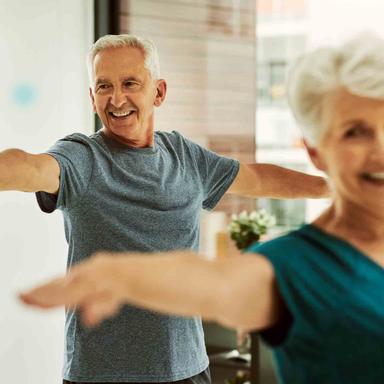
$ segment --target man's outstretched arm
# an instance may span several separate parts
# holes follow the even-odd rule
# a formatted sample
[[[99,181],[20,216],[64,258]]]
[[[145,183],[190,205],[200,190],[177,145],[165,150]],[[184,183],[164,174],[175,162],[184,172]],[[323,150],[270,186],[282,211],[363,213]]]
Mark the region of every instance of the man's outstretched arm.
[[[8,149],[0,152],[0,191],[15,190],[13,191],[35,192],[42,191],[52,193],[57,193],[59,186],[60,169],[58,163],[52,156],[45,154],[30,154],[19,149]]]
[[[261,164],[241,164],[239,172],[227,193],[237,194],[250,197],[264,197],[281,199],[302,198],[321,198],[329,196],[329,191],[325,178],[311,175],[270,164]]]

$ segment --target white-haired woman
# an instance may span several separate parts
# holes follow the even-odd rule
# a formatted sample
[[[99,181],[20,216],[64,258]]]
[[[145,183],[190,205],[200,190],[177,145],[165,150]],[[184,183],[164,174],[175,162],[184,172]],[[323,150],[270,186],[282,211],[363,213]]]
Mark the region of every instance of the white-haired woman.
[[[86,323],[94,324],[117,311],[120,305],[126,302],[178,315],[200,315],[228,326],[262,330],[263,339],[273,347],[279,377],[282,383],[296,384],[305,383],[384,383],[384,123],[384,41],[374,36],[363,35],[338,48],[324,48],[304,56],[293,69],[289,84],[289,98],[294,114],[302,127],[308,151],[315,166],[327,174],[332,191],[332,204],[316,221],[289,234],[252,248],[247,256],[213,261],[208,261],[182,251],[167,255],[134,256],[102,254],[73,269],[67,277],[58,279],[21,296],[25,302],[42,307],[61,305],[80,306]]]

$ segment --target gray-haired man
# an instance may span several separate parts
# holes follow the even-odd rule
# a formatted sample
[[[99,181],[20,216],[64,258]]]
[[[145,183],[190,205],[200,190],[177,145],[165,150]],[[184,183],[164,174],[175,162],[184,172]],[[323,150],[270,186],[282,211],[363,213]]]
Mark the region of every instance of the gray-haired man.
[[[20,190],[36,192],[40,208],[47,213],[59,208],[64,214],[66,237],[69,245],[68,268],[100,250],[146,252],[186,249],[197,250],[199,241],[199,216],[201,208],[213,209],[225,192],[257,197],[264,196],[280,198],[319,197],[327,195],[327,188],[323,179],[265,164],[241,165],[235,160],[219,156],[193,143],[178,133],[155,132],[153,109],[163,104],[166,94],[166,81],[160,78],[156,49],[151,42],[129,35],[103,37],[95,43],[89,55],[89,68],[91,80],[90,94],[94,110],[102,120],[103,128],[92,136],[73,134],[57,142],[46,154],[32,155],[19,150],[8,150],[0,153],[0,190]],[[86,383],[175,382],[208,383],[210,378],[200,318],[182,318],[162,315],[130,306],[124,306],[117,316],[93,329],[84,328],[77,313],[71,310],[66,312],[66,335],[65,360],[63,374],[65,382]]]

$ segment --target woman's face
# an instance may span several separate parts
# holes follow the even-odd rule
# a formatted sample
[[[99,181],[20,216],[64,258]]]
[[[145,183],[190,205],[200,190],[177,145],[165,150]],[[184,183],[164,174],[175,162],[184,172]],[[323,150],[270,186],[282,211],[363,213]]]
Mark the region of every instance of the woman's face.
[[[377,214],[379,208],[384,208],[384,101],[355,96],[344,90],[339,90],[328,99],[327,116],[323,117],[326,124],[326,130],[318,146],[310,151],[310,155],[316,166],[328,175],[336,198],[341,199],[346,202],[356,204]]]

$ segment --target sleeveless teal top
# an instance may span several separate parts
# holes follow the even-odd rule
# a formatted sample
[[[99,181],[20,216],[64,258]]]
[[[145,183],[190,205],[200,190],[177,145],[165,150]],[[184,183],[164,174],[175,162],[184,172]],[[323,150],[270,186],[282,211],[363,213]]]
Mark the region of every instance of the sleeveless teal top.
[[[298,230],[260,245],[253,246],[248,250],[265,255],[273,265],[279,290],[287,310],[285,318],[276,326],[261,333],[264,341],[272,347],[278,376],[280,383],[295,384],[338,384],[342,383],[355,384],[365,384],[384,383],[384,269],[353,246],[341,239],[327,234],[313,225],[307,225]]]

